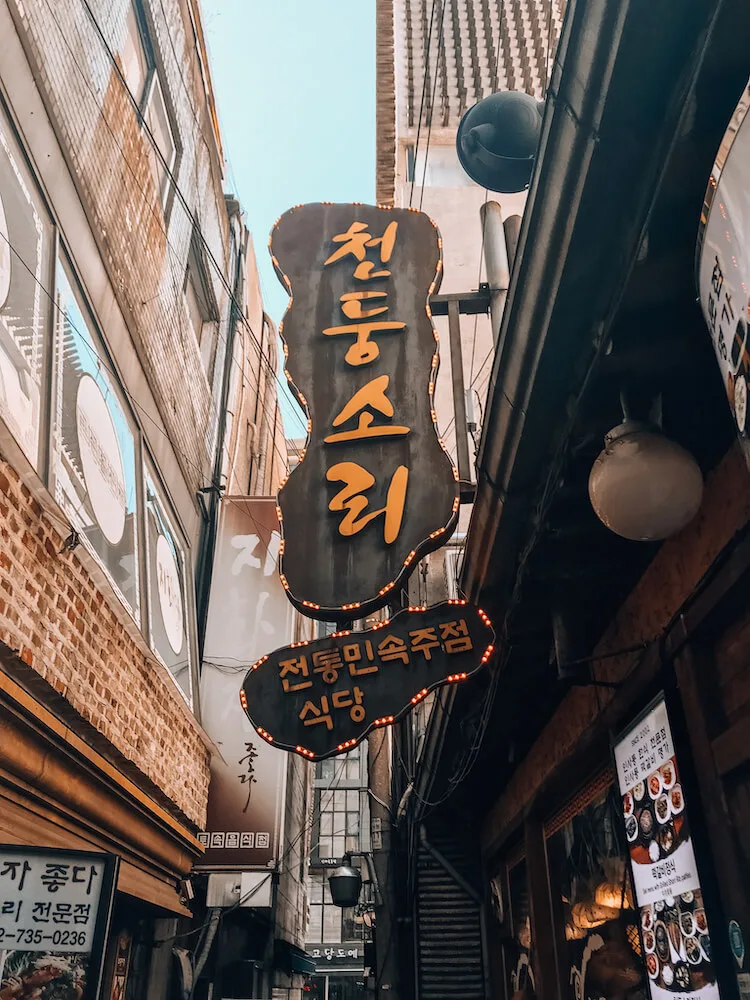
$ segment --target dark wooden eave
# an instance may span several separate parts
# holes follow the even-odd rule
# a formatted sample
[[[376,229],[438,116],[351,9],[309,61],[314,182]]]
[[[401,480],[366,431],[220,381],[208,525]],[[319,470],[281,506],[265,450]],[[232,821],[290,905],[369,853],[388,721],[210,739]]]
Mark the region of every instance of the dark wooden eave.
[[[596,520],[588,500],[587,477],[607,431],[622,420],[618,396],[624,386],[646,399],[661,392],[665,432],[688,448],[708,472],[733,441],[733,429],[708,334],[696,301],[694,253],[702,201],[716,151],[750,72],[750,10],[744,0],[699,0],[679,10],[647,2],[580,0],[570,5],[555,66],[536,171],[523,224],[489,392],[478,463],[477,495],[466,545],[462,584],[467,596],[481,604],[506,631],[511,648],[475,767],[460,785],[468,800],[488,803],[564,695],[551,659],[551,607],[562,597],[578,608],[577,639],[582,654],[590,650],[659,547],[623,541]],[[452,705],[423,770],[433,778],[437,795],[467,755],[489,679],[487,674],[451,693]]]

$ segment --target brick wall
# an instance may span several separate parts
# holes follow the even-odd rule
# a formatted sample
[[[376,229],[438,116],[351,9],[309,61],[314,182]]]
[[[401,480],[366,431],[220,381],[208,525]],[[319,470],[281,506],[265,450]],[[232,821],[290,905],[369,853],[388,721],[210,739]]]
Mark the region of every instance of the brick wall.
[[[217,142],[192,37],[187,36],[181,3],[145,0],[144,6],[159,75],[181,148],[174,172],[188,209],[173,195],[163,211],[153,175],[151,142],[82,0],[8,0],[49,114],[88,216],[116,295],[189,486],[194,490],[205,484],[211,465],[229,300],[216,271],[210,267],[213,287],[221,315],[216,362],[217,377],[210,386],[184,306],[182,293],[194,212],[211,252],[226,276],[229,270],[229,226],[225,208]],[[122,50],[129,0],[91,0],[90,7],[111,51],[116,55]]]
[[[178,703],[179,694],[157,664],[129,634],[75,552],[59,554],[65,540],[0,453],[0,641],[13,650],[63,696],[71,706],[160,789],[189,821],[203,829],[209,776],[209,756],[196,725]]]

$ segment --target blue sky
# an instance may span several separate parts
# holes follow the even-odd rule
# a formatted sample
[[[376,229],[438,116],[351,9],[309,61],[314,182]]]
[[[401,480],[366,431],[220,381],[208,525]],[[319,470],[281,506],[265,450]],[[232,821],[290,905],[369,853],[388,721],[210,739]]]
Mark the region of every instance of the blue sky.
[[[271,227],[280,214],[295,204],[324,200],[374,202],[375,177],[375,0],[200,0],[223,141],[228,164],[227,188],[239,197],[254,239],[266,311],[278,324],[288,299],[273,271],[266,246]],[[291,418],[291,402],[282,401],[287,435],[302,436],[300,420]]]

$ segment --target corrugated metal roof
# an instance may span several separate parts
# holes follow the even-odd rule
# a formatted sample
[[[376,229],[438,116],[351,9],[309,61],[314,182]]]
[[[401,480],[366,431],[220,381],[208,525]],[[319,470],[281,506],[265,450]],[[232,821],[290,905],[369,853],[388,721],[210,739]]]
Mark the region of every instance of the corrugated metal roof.
[[[566,0],[395,0],[398,105],[400,109],[399,130],[418,127],[422,108],[421,121],[426,124],[433,113],[432,127],[456,128],[464,112],[480,99],[497,90],[522,90],[539,98],[543,98],[548,71],[560,33]],[[425,83],[425,63],[429,68]]]

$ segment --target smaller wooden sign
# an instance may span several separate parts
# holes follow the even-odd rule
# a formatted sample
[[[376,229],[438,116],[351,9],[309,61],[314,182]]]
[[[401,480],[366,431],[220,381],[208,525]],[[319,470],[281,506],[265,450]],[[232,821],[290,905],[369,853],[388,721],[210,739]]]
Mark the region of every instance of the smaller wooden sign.
[[[316,761],[351,750],[374,728],[396,722],[438,686],[465,680],[488,661],[494,649],[495,636],[490,620],[482,610],[456,599],[430,607],[407,608],[369,631],[340,631],[324,638],[291,644],[261,658],[248,671],[240,692],[240,703],[260,736],[273,745]]]

